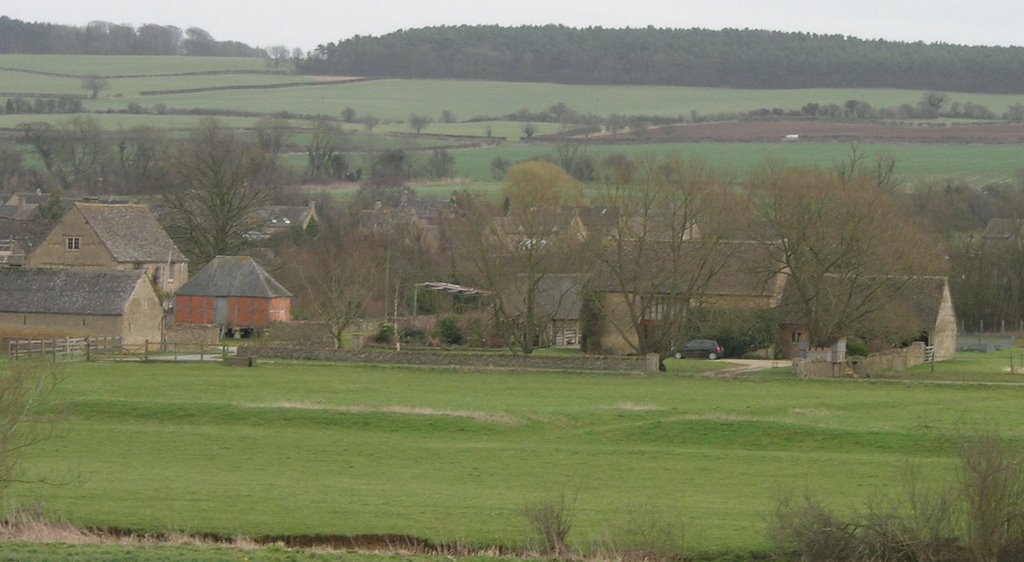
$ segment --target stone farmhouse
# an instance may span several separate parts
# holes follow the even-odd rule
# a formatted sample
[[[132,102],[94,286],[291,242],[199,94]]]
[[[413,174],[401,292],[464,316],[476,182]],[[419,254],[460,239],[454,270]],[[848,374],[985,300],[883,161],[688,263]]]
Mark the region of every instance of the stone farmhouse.
[[[106,204],[87,202],[75,202],[27,259],[26,266],[37,268],[113,269],[117,270],[140,269],[145,271],[155,290],[162,295],[171,295],[188,281],[188,260],[179,250],[146,206],[134,204]]]
[[[123,345],[130,346],[142,345],[149,341],[160,341],[162,334],[162,306],[143,270],[132,270],[0,268],[0,333],[9,336],[34,336],[42,333],[54,337],[86,337],[91,336],[120,337]]]

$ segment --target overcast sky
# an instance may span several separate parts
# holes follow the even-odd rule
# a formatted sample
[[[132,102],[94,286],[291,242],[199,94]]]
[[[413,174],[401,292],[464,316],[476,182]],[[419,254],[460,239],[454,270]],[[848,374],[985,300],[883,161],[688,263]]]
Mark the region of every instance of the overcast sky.
[[[439,25],[478,24],[524,25],[556,23],[570,26],[708,28],[747,28],[849,35],[864,38],[983,45],[1024,45],[1024,3],[1020,0],[976,0],[971,2],[947,0],[707,0],[332,0],[180,0],[176,2],[165,0],[4,0],[0,13],[16,19],[83,26],[94,19],[137,26],[148,23],[202,28],[219,40],[236,40],[255,46],[283,45],[310,50],[317,45],[358,35],[379,35],[400,29]]]

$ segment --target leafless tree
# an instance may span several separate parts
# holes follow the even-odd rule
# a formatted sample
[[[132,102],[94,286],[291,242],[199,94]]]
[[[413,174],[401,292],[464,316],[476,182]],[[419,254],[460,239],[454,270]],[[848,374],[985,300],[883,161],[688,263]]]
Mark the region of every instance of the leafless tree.
[[[633,161],[622,158],[608,160],[605,172],[606,187],[596,199],[597,204],[606,208],[610,218],[604,228],[592,228],[590,245],[600,266],[592,285],[599,294],[598,304],[611,329],[638,353],[657,352],[664,354],[682,341],[688,310],[727,264],[729,248],[722,243],[731,235],[729,227],[736,225],[743,209],[734,208],[735,202],[728,187],[719,183],[711,169],[701,161],[674,156],[663,158],[649,156]]]
[[[0,489],[12,483],[26,480],[18,465],[22,451],[51,436],[59,427],[60,417],[46,410],[53,411],[53,392],[61,380],[60,371],[51,362],[26,360],[17,362],[0,359]]]
[[[182,245],[187,254],[199,267],[218,255],[237,255],[246,245],[245,235],[256,228],[254,211],[267,202],[268,192],[257,182],[262,163],[262,155],[257,147],[244,143],[215,119],[204,119],[201,127],[194,132],[189,141],[181,146],[173,172],[175,188],[168,193],[167,200],[173,212],[171,232]]]
[[[872,174],[842,174],[817,169],[789,168],[769,162],[753,177],[750,188],[756,233],[780,273],[787,277],[787,291],[796,296],[789,305],[792,310],[782,312],[800,317],[806,325],[813,346],[827,346],[848,335],[887,337],[905,336],[912,327],[906,324],[899,294],[918,276],[943,272],[938,242],[931,240],[903,214],[891,191]]]

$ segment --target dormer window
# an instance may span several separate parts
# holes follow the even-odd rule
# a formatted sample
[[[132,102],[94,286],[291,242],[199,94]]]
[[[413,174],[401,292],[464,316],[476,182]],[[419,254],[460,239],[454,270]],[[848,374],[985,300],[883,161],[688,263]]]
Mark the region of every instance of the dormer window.
[[[69,236],[65,238],[66,242],[66,250],[71,251],[80,251],[80,237],[76,236]]]

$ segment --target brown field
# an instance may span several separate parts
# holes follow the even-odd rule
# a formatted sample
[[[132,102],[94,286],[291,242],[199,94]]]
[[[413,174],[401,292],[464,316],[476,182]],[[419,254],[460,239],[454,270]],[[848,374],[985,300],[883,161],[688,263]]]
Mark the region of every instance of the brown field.
[[[768,142],[783,141],[787,135],[799,135],[799,139],[789,142],[877,142],[1010,144],[1024,142],[1024,123],[966,123],[962,124],[903,122],[872,123],[868,122],[779,120],[781,121],[747,121],[674,125],[649,129],[644,139],[671,142]],[[619,142],[637,139],[631,132],[599,137],[601,141]]]

